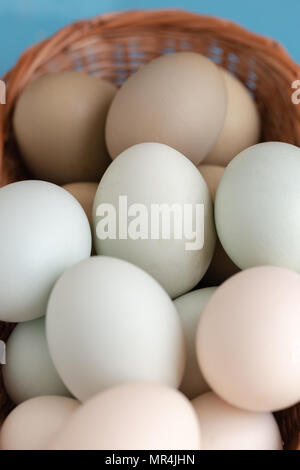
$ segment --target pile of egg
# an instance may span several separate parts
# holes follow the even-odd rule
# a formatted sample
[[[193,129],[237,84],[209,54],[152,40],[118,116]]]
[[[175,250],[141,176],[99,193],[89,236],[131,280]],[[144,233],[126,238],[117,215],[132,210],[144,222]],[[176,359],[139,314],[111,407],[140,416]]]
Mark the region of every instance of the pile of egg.
[[[260,143],[260,119],[254,100],[244,85],[235,77],[198,53],[184,52],[159,57],[135,72],[118,91],[109,83],[80,72],[62,72],[41,76],[28,86],[18,100],[14,115],[14,131],[24,162],[35,179],[13,183],[0,189],[0,321],[18,323],[7,342],[6,365],[2,367],[5,388],[16,406],[3,423],[0,433],[1,449],[211,449],[282,449],[282,441],[273,413],[298,403],[300,394],[300,149],[288,144],[276,142]],[[187,251],[185,233],[181,239],[109,237],[98,239],[99,204],[112,204],[118,213],[118,197],[126,195],[128,203],[193,205],[204,204],[204,248]]]

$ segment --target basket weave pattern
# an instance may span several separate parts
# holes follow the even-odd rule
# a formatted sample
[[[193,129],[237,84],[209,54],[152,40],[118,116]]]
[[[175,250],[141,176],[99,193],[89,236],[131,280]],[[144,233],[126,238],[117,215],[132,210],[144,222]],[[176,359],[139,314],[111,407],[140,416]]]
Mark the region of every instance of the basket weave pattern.
[[[7,84],[6,105],[0,105],[0,186],[30,176],[22,163],[12,130],[12,117],[16,100],[25,87],[34,79],[43,74],[65,70],[81,70],[120,85],[141,66],[156,57],[170,52],[191,50],[208,56],[218,64],[234,73],[252,91],[262,119],[262,141],[281,141],[300,146],[300,106],[292,104],[291,97],[293,91],[291,85],[293,81],[300,78],[300,66],[291,59],[279,43],[271,39],[256,35],[230,22],[216,18],[201,16],[179,10],[159,10],[157,11],[136,11],[108,14],[86,21],[77,22],[66,27],[50,38],[33,46],[24,53],[15,67],[8,72],[4,78]],[[300,432],[300,404],[290,409],[276,414],[286,447],[290,448],[295,446]],[[0,421],[9,411],[12,406],[7,397],[0,378]],[[14,325],[0,323],[0,339],[6,340]]]

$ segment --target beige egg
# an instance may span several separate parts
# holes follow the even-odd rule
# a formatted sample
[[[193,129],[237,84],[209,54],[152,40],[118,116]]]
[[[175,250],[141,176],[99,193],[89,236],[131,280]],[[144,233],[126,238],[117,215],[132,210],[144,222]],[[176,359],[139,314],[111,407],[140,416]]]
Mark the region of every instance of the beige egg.
[[[45,396],[33,398],[24,402],[15,408],[6,419],[1,429],[0,438],[0,448],[3,450],[44,450],[48,447],[49,443],[56,435],[79,406],[79,402],[73,399],[59,396]]]
[[[206,182],[211,194],[213,202],[215,201],[215,198],[218,185],[223,173],[225,168],[221,166],[204,164],[198,165],[198,169],[202,175]]]
[[[192,402],[200,423],[201,423],[202,441],[202,446],[204,450],[282,450],[282,443],[280,433],[275,419],[271,413],[254,413],[236,408],[221,400],[218,396],[210,392],[196,398]]]
[[[222,67],[221,70],[226,86],[228,97],[227,111],[224,126],[215,144],[205,159],[205,163],[225,166],[240,152],[246,148],[259,142],[261,127],[261,120],[255,103],[248,90],[243,83]]]
[[[73,195],[76,198],[83,208],[89,220],[90,226],[92,226],[92,214],[93,204],[96,192],[98,187],[98,183],[88,182],[81,182],[79,183],[74,183],[68,184],[63,186],[63,188]]]
[[[82,181],[98,181],[109,164],[109,160],[104,139],[104,129],[107,112],[116,90],[112,84],[81,72],[66,71],[44,75],[31,83],[22,94],[17,103],[13,120],[15,134],[24,160],[28,168],[36,178],[60,184]]]
[[[218,239],[217,238],[213,257],[209,267],[200,284],[203,287],[215,286],[220,284],[231,276],[239,271],[239,269],[233,262],[226,253]],[[224,167],[214,165],[202,164],[197,167],[205,180],[207,184],[211,194],[214,203],[218,185],[224,171]]]
[[[75,413],[50,446],[51,449],[62,450],[180,450],[199,450],[201,443],[200,428],[195,411],[189,401],[178,391],[164,386],[148,383],[132,383],[109,389],[93,397],[87,402]]]
[[[148,142],[154,142],[166,144],[180,152],[196,164],[203,160],[214,144],[223,126],[226,112],[227,96],[225,84],[221,72],[214,63],[202,55],[191,52],[180,52],[162,56],[145,65],[128,79],[117,93],[109,110],[106,127],[106,140],[109,152],[112,158],[117,157],[121,152],[137,143]]]

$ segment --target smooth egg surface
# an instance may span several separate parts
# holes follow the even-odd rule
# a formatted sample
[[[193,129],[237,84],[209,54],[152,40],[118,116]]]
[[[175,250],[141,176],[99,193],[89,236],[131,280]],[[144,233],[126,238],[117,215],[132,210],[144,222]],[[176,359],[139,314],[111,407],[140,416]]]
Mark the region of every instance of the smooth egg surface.
[[[155,59],[141,68],[128,79],[117,93],[113,101],[108,114],[106,126],[106,141],[109,152],[112,158],[116,158],[120,153],[129,147],[142,142],[158,142],[169,145],[184,155],[196,164],[203,160],[215,143],[224,123],[227,103],[227,95],[225,83],[221,71],[211,60],[199,54],[192,52],[180,52],[162,56]]]
[[[19,322],[31,320],[45,315],[48,297],[55,282],[65,269],[90,256],[91,250],[91,232],[87,217],[77,200],[62,188],[49,182],[34,180],[27,180],[10,184],[0,189],[1,238],[0,249],[0,297],[1,301],[0,310],[0,321]]]
[[[79,408],[79,402],[73,399],[59,396],[44,396],[33,398],[24,402],[13,410],[6,419],[1,429],[0,436],[0,449],[5,450],[46,450],[49,444],[56,436],[61,429],[72,415]]]
[[[132,383],[113,388],[97,395],[90,400],[77,411],[49,447],[56,450],[180,450],[199,450],[201,446],[201,438],[200,429],[195,411],[189,401],[179,392],[170,388],[155,384]]]
[[[124,259],[144,269],[160,283],[173,299],[192,289],[203,277],[212,259],[216,239],[211,198],[207,185],[197,168],[184,156],[167,145],[155,143],[142,143],[125,150],[109,167],[101,180],[95,197],[93,213],[94,241],[97,254]]]
[[[193,400],[192,403],[196,412],[201,425],[202,439],[202,446],[203,450],[282,450],[282,443],[280,433],[274,416],[270,413],[254,413],[236,408],[221,400],[218,396],[211,392],[202,395]]]
[[[116,92],[115,86],[105,81],[86,74],[82,72],[65,71],[43,75],[32,82],[25,90],[17,102],[13,120],[15,134],[23,157],[27,166],[35,177],[62,185],[78,181],[98,181],[109,164],[109,159],[104,140],[104,131],[107,112],[111,102]]]
[[[103,390],[112,386],[133,381],[142,381],[160,383],[177,388],[182,380],[185,363],[185,346],[182,328],[175,306],[163,288],[150,276],[138,267],[119,259],[101,256],[96,256],[82,262],[65,272],[55,285],[49,300],[46,319],[46,328],[49,347],[54,364],[63,380],[74,396],[83,401]]]
[[[34,397],[48,395],[56,395],[69,396],[70,394],[60,378],[55,368],[49,353],[46,337],[45,326],[45,317],[34,320],[18,324],[11,334],[7,342],[6,349],[6,365],[2,365],[3,371],[3,377],[5,388],[12,401],[17,404]]]
[[[224,400],[236,407],[251,411],[266,412],[281,410],[296,404],[300,398],[299,354],[300,308],[300,275],[293,271],[271,266],[253,268],[239,272],[226,281],[215,291],[205,307],[198,326],[196,344],[198,361],[203,374],[211,389]]]
[[[237,78],[233,74],[222,68],[220,68],[226,87],[227,93],[227,110],[224,125],[219,135],[215,144],[206,157],[204,161],[208,164],[220,165],[225,167],[235,156],[243,150],[259,142],[261,130],[261,121],[259,113],[254,100],[246,86]]]

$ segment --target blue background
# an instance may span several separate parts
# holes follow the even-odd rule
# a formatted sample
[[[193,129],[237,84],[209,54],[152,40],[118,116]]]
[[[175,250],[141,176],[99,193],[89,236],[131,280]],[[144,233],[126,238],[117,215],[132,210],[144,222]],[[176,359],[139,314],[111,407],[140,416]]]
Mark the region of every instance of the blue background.
[[[283,43],[295,60],[300,61],[300,0],[187,0],[183,1],[169,0],[150,0],[146,1],[132,0],[121,1],[117,0],[0,0],[0,76],[13,65],[23,50],[31,44],[48,36],[66,24],[77,19],[87,18],[107,11],[145,8],[180,7],[201,13],[224,17],[235,21],[256,32],[267,35],[276,39]]]

